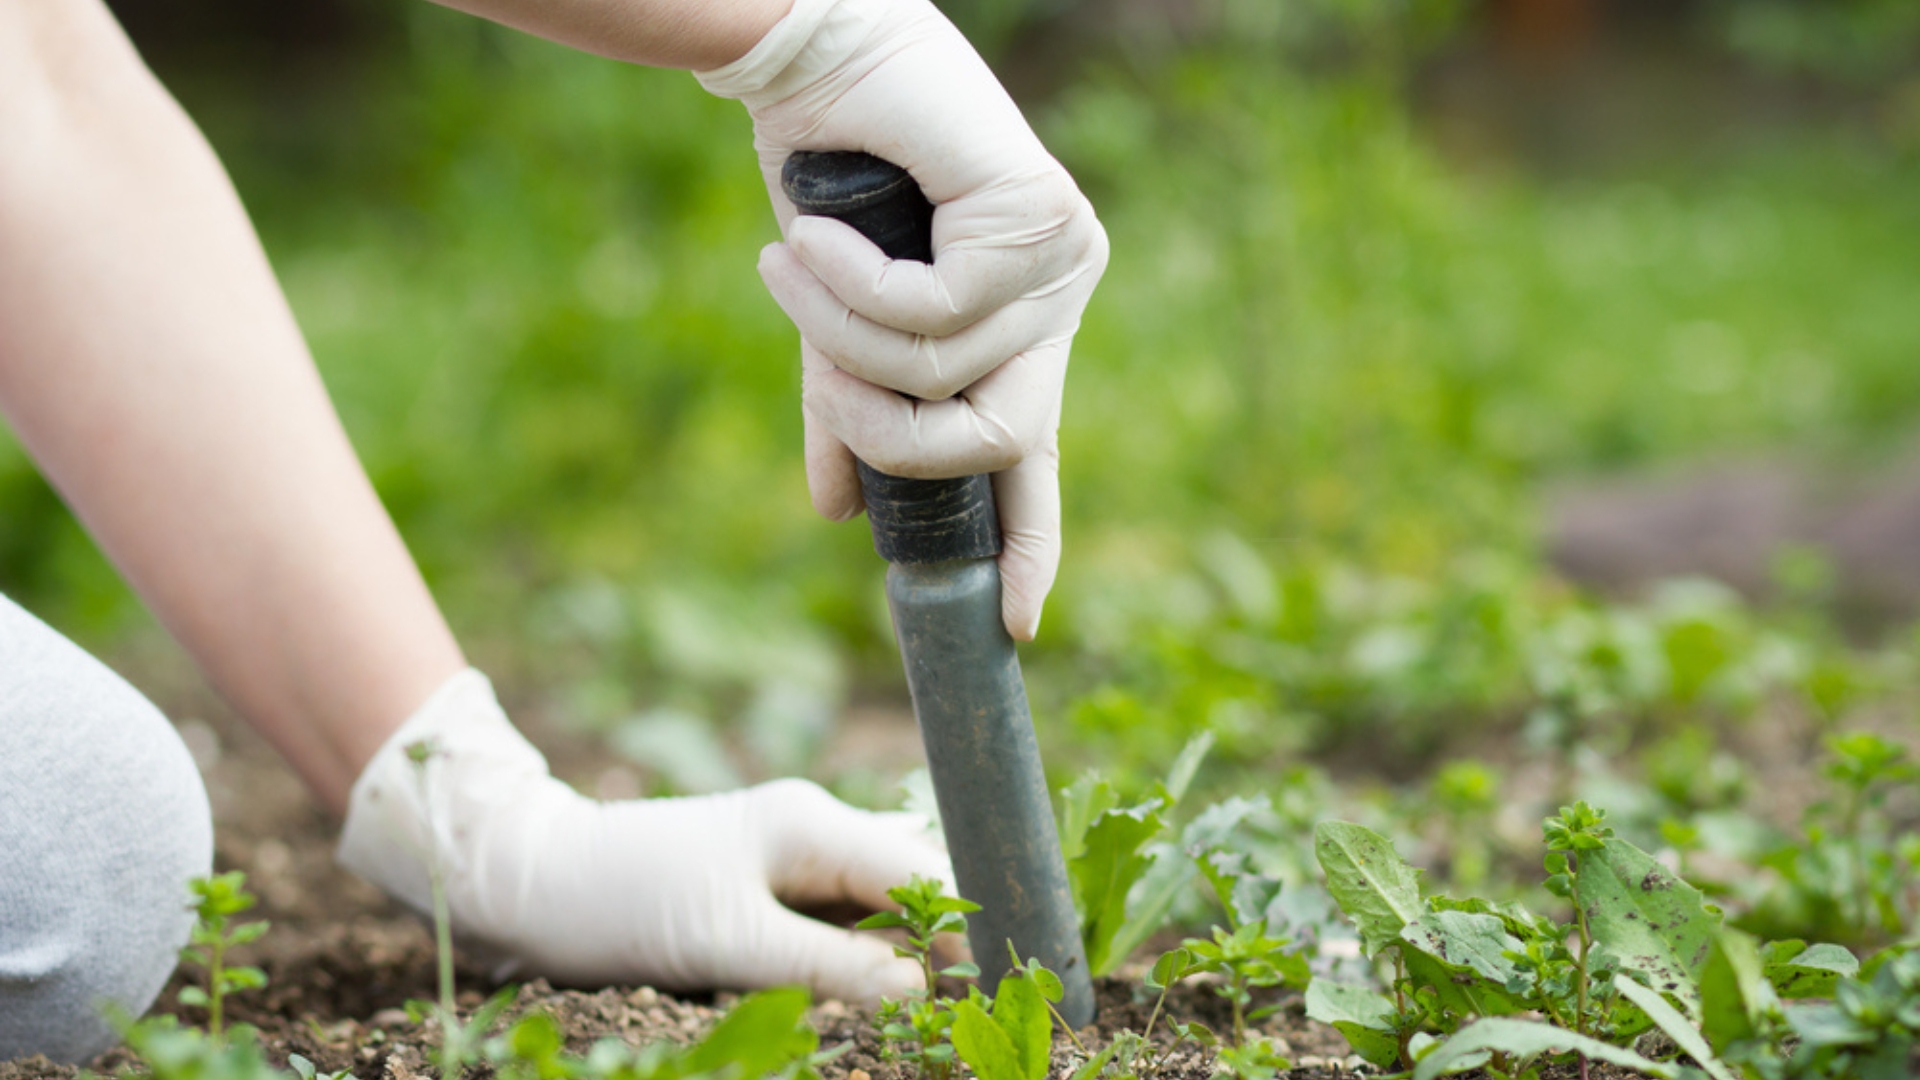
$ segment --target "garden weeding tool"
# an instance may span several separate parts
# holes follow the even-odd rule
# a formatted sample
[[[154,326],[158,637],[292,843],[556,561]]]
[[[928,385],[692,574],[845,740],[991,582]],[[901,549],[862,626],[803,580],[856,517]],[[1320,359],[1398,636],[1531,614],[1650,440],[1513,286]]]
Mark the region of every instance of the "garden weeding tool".
[[[997,556],[1001,540],[990,479],[986,474],[932,481],[890,476],[859,462],[858,468],[876,549],[888,562],[887,595],[960,893],[982,907],[969,917],[969,938],[985,991],[992,993],[1009,966],[1008,941],[1024,958],[1037,958],[1062,979],[1061,1016],[1075,1028],[1091,1022],[1094,1012],[1092,986],[1014,644],[1003,624]],[[932,262],[932,207],[905,169],[858,152],[799,152],[782,167],[783,191],[801,213],[832,217],[854,226],[892,258]]]

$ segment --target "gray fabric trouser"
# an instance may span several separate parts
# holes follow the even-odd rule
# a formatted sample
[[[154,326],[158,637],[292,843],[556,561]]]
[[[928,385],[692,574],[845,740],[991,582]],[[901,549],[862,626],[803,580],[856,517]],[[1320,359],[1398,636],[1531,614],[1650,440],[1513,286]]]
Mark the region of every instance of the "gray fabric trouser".
[[[0,1061],[40,1053],[58,1061],[83,1062],[117,1041],[99,1010],[108,1001],[135,1015],[149,1007],[167,980],[192,925],[187,880],[210,872],[213,833],[207,797],[193,760],[170,723],[138,691],[81,649],[0,595]]]

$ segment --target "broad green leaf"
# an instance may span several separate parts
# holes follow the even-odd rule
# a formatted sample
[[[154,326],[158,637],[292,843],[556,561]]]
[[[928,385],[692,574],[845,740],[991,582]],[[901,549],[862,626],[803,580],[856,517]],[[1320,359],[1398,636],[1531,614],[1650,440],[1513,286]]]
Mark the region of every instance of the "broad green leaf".
[[[1327,878],[1329,891],[1360,932],[1363,947],[1369,958],[1399,941],[1402,928],[1422,915],[1417,873],[1400,858],[1389,840],[1363,826],[1330,820],[1315,827],[1315,852]]]
[[[1169,804],[1177,804],[1183,798],[1199,768],[1214,743],[1215,737],[1212,731],[1204,731],[1189,740],[1179,753],[1169,771],[1164,787]]]
[[[1779,1007],[1774,992],[1763,972],[1761,958],[1750,936],[1731,929],[1722,929],[1714,938],[1700,977],[1701,1025],[1708,1042],[1718,1051],[1726,1051],[1733,1043],[1754,1037],[1758,1032],[1764,1016]]]
[[[1765,973],[1780,998],[1799,999],[1830,997],[1839,978],[1856,976],[1860,969],[1859,961],[1850,951],[1838,945],[1818,944],[1806,948],[1786,961],[1766,964]]]
[[[1498,1016],[1524,1011],[1504,990],[1518,970],[1503,953],[1524,951],[1522,942],[1507,932],[1505,922],[1497,915],[1452,910],[1430,911],[1401,930],[1408,975],[1436,990],[1443,1008],[1460,1015]]]
[[[900,913],[883,911],[875,913],[864,918],[855,924],[855,929],[866,930],[874,929],[911,928],[913,924]]]
[[[1052,1018],[1041,993],[1031,978],[1017,977],[1002,978],[997,989],[990,1018],[1005,1031],[1026,1080],[1044,1080],[1048,1067],[1052,1034]]]
[[[1403,952],[1407,975],[1417,984],[1432,988],[1439,1005],[1457,1016],[1502,1016],[1526,1011],[1524,1006],[1505,992],[1503,985],[1494,983],[1465,968],[1454,968],[1420,951],[1409,948]]]
[[[689,1051],[684,1063],[688,1073],[713,1073],[731,1065],[744,1080],[761,1077],[814,1050],[818,1037],[800,1024],[810,1001],[806,989],[790,987],[762,991],[742,999],[705,1038]]]
[[[1721,920],[1707,909],[1703,895],[1642,850],[1618,838],[1607,837],[1600,848],[1579,853],[1575,901],[1584,908],[1595,943],[1617,959],[1621,967],[1641,974],[1651,986],[1680,1000],[1686,1012],[1697,1019],[1699,1010],[1698,976]]]
[[[1382,993],[1368,988],[1349,986],[1320,977],[1310,984],[1304,997],[1308,1018],[1329,1024],[1347,1021],[1383,1030],[1391,1029],[1395,1011],[1392,1001]]]
[[[1104,811],[1087,831],[1083,852],[1068,864],[1075,900],[1083,918],[1083,935],[1089,966],[1095,975],[1106,974],[1125,958],[1112,952],[1112,945],[1126,919],[1127,894],[1152,863],[1140,850],[1165,827],[1158,813],[1161,803],[1157,799],[1129,808]]]
[[[1399,1044],[1394,1029],[1395,1010],[1391,1001],[1382,994],[1369,989],[1338,984],[1324,978],[1316,978],[1307,987],[1305,1001],[1308,1018],[1331,1025],[1342,1034],[1356,1053],[1379,1068],[1388,1069],[1398,1064]]]
[[[1415,948],[1450,968],[1471,972],[1502,986],[1517,973],[1513,962],[1504,953],[1524,951],[1523,943],[1506,931],[1505,923],[1498,916],[1457,911],[1437,911],[1424,914],[1403,928],[1399,937]]]
[[[1145,983],[1148,989],[1156,991],[1171,985],[1186,974],[1192,962],[1192,954],[1185,948],[1175,948],[1162,955],[1154,964]]]
[[[1059,977],[1052,971],[1036,963],[1030,971],[1030,975],[1043,998],[1048,1002],[1059,1003],[1064,996],[1064,986]],[[977,968],[973,974],[978,976]]]
[[[955,1007],[955,1019],[952,1031],[952,1042],[959,1056],[974,1072],[980,1080],[1031,1080],[1023,1069],[1022,1060],[1008,1033],[973,1001],[961,1001]]]
[[[1247,816],[1270,805],[1265,795],[1252,798],[1231,797],[1204,809],[1182,830],[1179,846],[1160,842],[1147,848],[1152,865],[1130,893],[1126,920],[1114,937],[1108,951],[1109,968],[1093,970],[1096,975],[1108,973],[1164,925],[1173,904],[1198,874],[1198,868],[1188,853],[1223,845]]]
[[[1119,796],[1110,783],[1093,772],[1088,772],[1062,791],[1062,806],[1059,838],[1061,843],[1063,858],[1068,861],[1078,858],[1085,849],[1085,835],[1100,815],[1118,806]]]
[[[1592,1059],[1638,1071],[1661,1080],[1676,1080],[1680,1073],[1676,1067],[1651,1060],[1635,1052],[1541,1022],[1508,1018],[1481,1019],[1468,1025],[1422,1059],[1414,1069],[1413,1080],[1432,1080],[1456,1069],[1468,1067],[1477,1053],[1488,1050],[1530,1058],[1553,1051],[1581,1053]]]
[[[1718,1059],[1708,1041],[1689,1019],[1668,1003],[1664,996],[1624,974],[1614,976],[1613,985],[1617,991],[1637,1006],[1683,1051],[1690,1056],[1714,1080],[1736,1080],[1735,1075]]]

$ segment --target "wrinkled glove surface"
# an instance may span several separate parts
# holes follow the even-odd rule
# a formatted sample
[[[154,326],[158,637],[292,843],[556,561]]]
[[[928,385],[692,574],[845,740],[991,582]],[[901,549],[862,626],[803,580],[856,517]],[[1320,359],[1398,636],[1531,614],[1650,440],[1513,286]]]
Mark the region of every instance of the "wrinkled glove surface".
[[[545,760],[510,724],[485,677],[471,668],[450,680],[386,742],[354,786],[338,855],[340,863],[423,913],[432,911],[429,860],[439,861],[457,934],[507,958],[503,975],[540,976],[568,984],[642,983],[670,989],[745,989],[803,983],[821,994],[855,1002],[900,995],[920,983],[919,969],[875,935],[853,933],[799,915],[781,902],[804,906],[849,901],[874,909],[893,907],[883,893],[917,874],[952,882],[951,866],[916,816],[855,810],[805,780],[782,780],[722,795],[603,803],[583,796],[550,775]],[[433,752],[422,766],[409,759],[408,747],[425,742]]]
[[[853,457],[894,475],[937,479],[992,471],[1003,532],[1003,617],[1012,635],[1032,639],[1061,557],[1057,430],[1071,339],[1107,260],[1107,239],[1090,206],[1063,168],[1047,153],[990,70],[951,23],[927,0],[797,0],[789,14],[738,62],[697,75],[710,92],[744,101],[752,117],[763,174],[786,240],[763,251],[760,273],[801,334],[808,481],[817,510],[838,521],[863,509]],[[933,203],[934,264],[890,260],[848,225],[822,217],[797,217],[778,184],[781,165],[795,150],[861,150],[907,168]]]

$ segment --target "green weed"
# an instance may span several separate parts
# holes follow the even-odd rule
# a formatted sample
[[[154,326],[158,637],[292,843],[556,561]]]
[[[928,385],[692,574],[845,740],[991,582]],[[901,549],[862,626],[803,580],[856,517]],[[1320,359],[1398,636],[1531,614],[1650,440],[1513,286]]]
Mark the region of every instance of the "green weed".
[[[889,890],[887,896],[902,907],[899,912],[878,912],[857,923],[857,929],[897,929],[905,932],[906,943],[893,946],[896,955],[915,960],[922,969],[924,985],[917,995],[906,1000],[884,999],[876,1015],[885,1054],[911,1063],[926,1080],[946,1080],[952,1075],[956,1056],[953,1032],[957,1014],[938,994],[938,977],[977,977],[980,969],[969,961],[936,970],[934,956],[937,938],[945,934],[965,934],[967,913],[979,911],[979,904],[946,894],[944,882],[915,876],[909,883]]]
[[[258,899],[245,888],[245,873],[234,871],[210,877],[195,879],[188,884],[196,900],[192,905],[197,917],[188,944],[179,955],[184,963],[202,968],[205,974],[205,987],[187,987],[180,990],[180,1003],[206,1008],[208,1034],[217,1041],[224,1034],[224,1006],[226,997],[233,992],[262,988],[268,983],[264,971],[254,966],[229,967],[226,955],[231,948],[258,940],[271,927],[267,919],[235,924],[232,918],[254,907]]]

